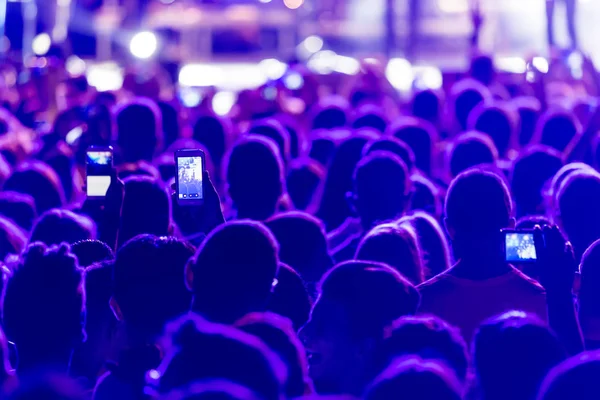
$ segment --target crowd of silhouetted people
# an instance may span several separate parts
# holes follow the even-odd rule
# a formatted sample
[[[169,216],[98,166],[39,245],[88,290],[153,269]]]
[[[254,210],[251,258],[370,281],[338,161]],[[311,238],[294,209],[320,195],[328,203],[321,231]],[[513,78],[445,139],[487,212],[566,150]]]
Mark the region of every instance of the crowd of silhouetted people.
[[[583,59],[583,77],[573,79],[561,59],[551,60],[549,73],[529,68],[526,76],[498,74],[490,57],[477,55],[462,75],[447,75],[442,89],[415,88],[409,95],[392,90],[379,61],[364,61],[357,76],[321,77],[296,63],[287,70],[302,78],[292,91],[279,80],[268,84],[275,96],[264,97],[265,88],[241,91],[226,117],[212,112],[212,91],[194,108],[180,104],[171,84],[158,76],[129,71],[121,91],[98,92],[82,77],[67,76],[59,60],[53,60],[53,82],[7,78],[28,72],[27,68],[4,64],[0,70],[0,255],[1,260],[0,399],[138,400],[142,399],[273,400],[288,399],[586,400],[600,397],[600,286],[600,80],[591,60]],[[204,149],[203,204],[184,205],[177,201],[173,153],[180,149]],[[89,146],[113,147],[114,165],[106,197],[86,197],[86,152]],[[503,229],[529,230],[534,235],[536,262],[509,264],[505,257]]]

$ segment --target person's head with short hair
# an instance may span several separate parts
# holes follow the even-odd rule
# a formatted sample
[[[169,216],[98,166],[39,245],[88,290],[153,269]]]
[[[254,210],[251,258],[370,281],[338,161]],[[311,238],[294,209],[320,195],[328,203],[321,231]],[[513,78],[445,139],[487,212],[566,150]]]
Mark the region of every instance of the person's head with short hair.
[[[386,151],[395,154],[403,160],[409,171],[412,171],[416,162],[414,153],[408,145],[402,141],[394,137],[387,137],[369,142],[364,150],[364,156],[367,156],[372,153],[378,151]]]
[[[582,128],[580,123],[572,112],[560,109],[554,109],[548,111],[539,118],[533,138],[534,142],[549,146],[561,152],[565,151],[572,142],[577,139],[581,132]]]
[[[372,128],[381,133],[383,133],[386,131],[388,123],[387,119],[381,108],[376,106],[372,104],[366,104],[359,107],[355,115],[351,125],[353,129],[368,128]]]
[[[63,209],[52,209],[41,215],[34,224],[29,241],[30,243],[37,242],[42,242],[47,245],[59,244],[63,242],[70,244],[83,240],[88,240],[95,239],[96,235],[96,225],[89,217],[75,213],[69,210]]]
[[[563,166],[563,161],[560,153],[553,148],[538,145],[530,147],[522,152],[514,164],[511,174],[511,189],[516,205],[516,213],[518,217],[529,215],[543,214],[545,210],[544,198],[543,197],[544,189],[547,184]]]
[[[180,135],[180,131],[179,116],[176,108],[171,104],[167,102],[163,101],[159,101],[157,105],[160,110],[162,125],[162,129],[164,136],[164,148],[167,148],[174,142],[178,139]]]
[[[530,215],[521,218],[516,222],[515,229],[520,230],[533,230],[537,224],[541,227],[548,225],[551,226],[553,222],[547,217],[543,215]]]
[[[316,208],[322,189],[326,174],[326,169],[316,160],[305,158],[294,160],[289,167],[286,179],[286,184],[287,190],[293,205],[297,210],[311,212]]]
[[[228,133],[226,127],[226,121],[212,115],[201,115],[196,121],[193,127],[193,138],[204,146],[207,150],[218,171],[220,171],[221,164],[225,155],[228,139]]]
[[[37,218],[36,208],[34,200],[31,195],[6,190],[2,190],[0,193],[0,214],[13,221],[25,231],[30,231],[33,225],[34,220]]]
[[[488,89],[478,81],[471,79],[465,79],[458,82],[452,87],[450,95],[452,100],[452,108],[454,115],[458,130],[463,131],[467,129],[469,117],[471,113],[479,104],[491,99],[491,95]]]
[[[471,131],[460,135],[455,140],[450,151],[449,158],[450,173],[453,178],[462,172],[472,167],[484,164],[490,164],[495,165],[499,158],[498,151],[492,139],[487,134],[476,131]]]
[[[445,271],[450,268],[451,264],[449,244],[445,234],[439,222],[429,214],[421,211],[417,211],[399,220],[399,223],[407,223],[411,225],[417,235],[419,246],[422,252],[423,258],[423,263],[426,280]]]
[[[165,356],[156,370],[148,373],[149,378],[157,376],[158,380],[149,382],[157,387],[159,393],[167,393],[178,388],[183,388],[198,380],[209,379],[222,379],[245,386],[263,399],[272,400],[280,399],[283,394],[288,375],[285,365],[273,350],[255,336],[229,326],[209,322],[196,314],[190,313],[165,326],[165,336],[162,340]]]
[[[247,218],[257,220],[265,220],[274,214],[281,197],[285,191],[283,172],[283,163],[281,155],[275,143],[270,139],[261,137],[257,135],[251,135],[243,138],[236,143],[229,155],[226,170],[226,176],[228,187],[228,191],[239,218]]]
[[[260,339],[272,350],[277,354],[286,365],[288,372],[288,378],[285,384],[284,393],[289,398],[294,398],[301,397],[312,392],[312,385],[308,372],[308,364],[303,346],[289,321],[275,314],[269,313],[251,313],[236,322],[235,327]]]
[[[84,338],[83,325],[85,313],[85,303],[82,274],[75,257],[67,244],[49,247],[41,243],[34,243],[26,249],[13,269],[13,273],[6,284],[3,302],[3,325],[8,339],[16,345],[19,355],[18,374],[45,367],[67,371],[73,349]]]
[[[268,119],[256,123],[250,127],[249,134],[254,135],[262,136],[272,140],[277,146],[284,163],[290,160],[291,156],[291,141],[289,133],[281,123],[274,119]]]
[[[354,177],[353,204],[364,228],[369,229],[378,223],[390,221],[400,217],[408,208],[412,186],[409,177],[409,172],[404,162],[397,156],[388,152],[375,152],[360,161],[355,170]]]
[[[388,133],[405,143],[411,148],[415,156],[415,166],[420,170],[428,174],[431,172],[432,164],[432,157],[433,147],[438,138],[438,134],[434,126],[425,121],[410,117],[403,117],[391,124],[388,130]]]
[[[483,54],[477,54],[471,58],[470,63],[469,73],[471,77],[486,86],[491,85],[495,79],[496,73],[494,62],[493,58],[489,55]]]
[[[346,139],[339,145],[330,162],[323,190],[323,194],[319,208],[316,216],[324,222],[327,232],[331,231],[340,226],[347,218],[353,214],[347,199],[347,194],[352,191],[353,185],[353,177],[355,169],[362,157],[364,148],[369,141],[378,138],[373,133],[363,132],[357,133]]]
[[[413,97],[411,107],[411,112],[413,116],[429,122],[435,125],[439,124],[443,105],[443,101],[441,94],[431,89],[418,91]]]
[[[278,214],[266,222],[267,227],[271,230],[279,244],[279,255],[281,262],[288,264],[293,268],[309,283],[315,283],[321,278],[323,274],[333,266],[333,262],[328,252],[328,246],[324,226],[322,222],[310,214],[299,212],[287,212]]]
[[[267,310],[277,314],[288,319],[292,322],[295,331],[299,331],[301,327],[305,325],[308,320],[312,306],[311,294],[307,288],[308,286],[299,274],[293,268],[286,264],[280,263],[279,270],[276,277],[276,283],[273,292],[268,301]]]
[[[566,352],[561,343],[556,336],[538,317],[518,311],[511,311],[499,316],[491,318],[480,326],[475,336],[473,346],[473,360],[480,389],[484,398],[489,400],[520,399],[530,399],[534,398],[543,379],[550,370],[566,358]]]
[[[124,195],[121,216],[121,225],[118,238],[119,245],[140,234],[150,234],[158,236],[165,236],[169,234],[171,226],[171,199],[164,185],[160,180],[144,176],[132,176],[124,180]]]
[[[331,96],[323,100],[322,100],[315,110],[312,120],[312,130],[323,129],[328,130],[346,127],[349,123],[349,117],[348,115],[350,106],[345,98],[338,96]]]
[[[300,332],[309,355],[310,372],[318,392],[324,394],[334,394],[345,393],[361,395],[370,378],[375,345],[384,338],[385,330],[393,321],[402,316],[415,314],[421,297],[415,287],[391,267],[376,262],[350,261],[338,265],[326,273],[320,282],[320,294],[312,310],[310,320]]]
[[[320,163],[324,167],[328,166],[330,161],[335,153],[336,149],[336,144],[332,137],[328,135],[319,133],[313,136],[310,143],[309,157],[314,160]]]
[[[454,252],[457,259],[471,257],[477,259],[504,256],[501,249],[503,244],[500,238],[500,230],[511,227],[514,223],[512,216],[513,210],[511,197],[507,185],[500,176],[491,171],[480,169],[470,169],[458,175],[452,182],[446,195],[445,210],[446,217],[445,224],[452,241]]]
[[[564,181],[557,192],[555,203],[557,207],[555,211],[554,218],[559,224],[573,246],[576,259],[580,259],[583,253],[595,240],[600,239],[600,210],[597,206],[600,202],[600,175],[594,171],[581,170],[570,174]]]
[[[19,226],[9,219],[0,216],[0,264],[9,255],[19,255],[27,243],[27,239],[25,234]]]
[[[83,268],[86,268],[101,262],[114,260],[114,252],[107,244],[99,240],[82,240],[71,244],[71,252],[78,258],[79,266]]]
[[[598,385],[597,378],[600,374],[600,351],[589,351],[581,353],[566,360],[551,370],[546,377],[543,382],[538,393],[537,400],[561,400],[566,399],[581,400],[594,399],[600,397],[600,386]]]
[[[162,146],[163,136],[161,115],[159,107],[151,100],[147,98],[139,98],[121,105],[116,111],[117,143],[124,162],[152,161],[157,151]]]
[[[518,142],[521,147],[523,147],[529,144],[533,138],[536,126],[541,113],[541,105],[539,100],[534,97],[520,97],[513,100],[513,104],[516,108],[518,115],[519,113],[520,126],[518,132]]]
[[[467,122],[468,128],[474,130],[487,134],[492,140],[498,152],[500,158],[505,158],[513,143],[513,139],[516,129],[517,124],[515,118],[509,110],[498,104],[487,104],[483,103],[478,105],[471,113]]]
[[[394,321],[390,332],[382,343],[378,352],[380,359],[380,369],[384,368],[396,358],[412,355],[416,355],[425,360],[439,360],[452,369],[461,383],[467,383],[469,364],[469,359],[467,346],[458,329],[450,325],[436,316],[406,316]],[[376,372],[381,372],[379,368]]]
[[[131,343],[144,344],[157,338],[166,323],[189,310],[191,296],[185,285],[184,274],[187,262],[194,254],[194,247],[190,244],[174,238],[140,235],[128,241],[118,250],[114,264],[113,275],[114,290],[111,305],[118,319],[124,323]]]
[[[430,179],[421,174],[413,174],[410,178],[412,185],[412,192],[410,202],[410,210],[415,211],[424,211],[438,218],[442,216],[443,189]]]
[[[413,284],[418,285],[424,281],[424,276],[423,259],[416,234],[410,225],[406,224],[385,223],[376,226],[367,233],[360,242],[357,249],[355,257],[356,260],[374,261],[383,263],[395,269]]]
[[[3,186],[1,191],[11,191],[29,195],[34,199],[38,215],[53,208],[61,208],[65,203],[65,195],[60,180],[54,171],[47,165],[39,161],[29,161],[21,164],[15,169]]]
[[[430,399],[443,400],[462,400],[462,387],[450,368],[439,362],[430,360],[423,360],[416,356],[409,356],[392,362],[388,368],[379,375],[367,390],[364,399],[369,400],[385,400],[397,398],[416,400],[426,400]]]
[[[204,241],[186,268],[186,278],[188,287],[192,292],[194,297],[192,309],[210,320],[218,322],[231,323],[249,312],[264,310],[273,290],[273,285],[279,269],[279,247],[273,235],[262,223],[245,220],[226,223],[213,230]]]
[[[600,284],[600,239],[593,243],[585,252],[582,257],[580,267],[580,288],[578,294],[579,316],[583,335],[586,340],[586,348],[591,349],[597,349],[600,342],[600,338],[594,324],[595,321],[600,320],[600,294],[597,289]]]

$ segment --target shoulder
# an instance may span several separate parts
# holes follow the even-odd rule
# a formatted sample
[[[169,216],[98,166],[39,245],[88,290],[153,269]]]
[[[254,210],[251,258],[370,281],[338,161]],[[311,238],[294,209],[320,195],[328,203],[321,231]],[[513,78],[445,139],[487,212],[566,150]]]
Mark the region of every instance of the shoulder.
[[[451,280],[451,276],[445,271],[422,283],[417,286],[418,291],[422,294],[425,293],[430,293],[439,291],[452,286]]]
[[[533,295],[545,295],[545,291],[544,287],[540,285],[537,281],[528,276],[519,270],[513,267],[512,273],[514,282],[518,285],[520,289],[530,292]]]

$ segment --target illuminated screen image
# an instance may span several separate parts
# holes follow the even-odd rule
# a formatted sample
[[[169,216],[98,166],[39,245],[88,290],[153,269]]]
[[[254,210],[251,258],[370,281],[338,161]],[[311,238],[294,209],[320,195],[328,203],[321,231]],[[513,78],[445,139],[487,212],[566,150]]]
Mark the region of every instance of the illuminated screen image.
[[[89,165],[108,166],[112,166],[112,152],[108,151],[88,151],[87,154],[87,163],[89,167]]]
[[[99,151],[87,151],[87,164],[86,179],[87,195],[91,197],[105,197],[111,182],[112,162],[112,158],[113,156],[111,151],[97,150]]]
[[[203,172],[202,157],[177,157],[178,183],[178,198],[184,200],[188,199],[191,200],[199,200],[203,199],[203,189],[202,180]]]
[[[506,261],[513,262],[532,261],[537,259],[536,251],[534,241],[533,233],[510,233],[506,235]]]

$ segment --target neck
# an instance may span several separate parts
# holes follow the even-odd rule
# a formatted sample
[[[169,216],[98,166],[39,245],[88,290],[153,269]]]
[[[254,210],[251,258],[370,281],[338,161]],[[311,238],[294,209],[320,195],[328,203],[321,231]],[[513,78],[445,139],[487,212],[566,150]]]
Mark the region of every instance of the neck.
[[[506,263],[501,246],[497,246],[495,242],[480,242],[475,245],[467,246],[454,246],[455,253],[457,256],[458,261],[452,269],[451,273],[456,276],[474,280],[481,280],[490,279],[507,273],[511,267]]]

